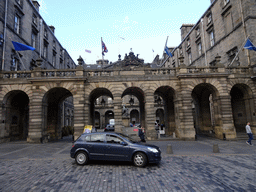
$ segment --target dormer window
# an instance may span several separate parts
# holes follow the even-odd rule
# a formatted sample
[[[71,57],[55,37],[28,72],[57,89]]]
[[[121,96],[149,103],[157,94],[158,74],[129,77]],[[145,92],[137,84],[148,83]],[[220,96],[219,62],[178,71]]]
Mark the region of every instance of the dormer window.
[[[208,24],[212,22],[212,16],[213,15],[209,14],[207,20]]]
[[[190,47],[190,38],[188,38],[187,41],[187,47]]]
[[[46,29],[44,31],[44,36],[47,40],[48,38],[48,33]]]
[[[53,40],[53,49],[56,49],[56,42],[57,41]]]
[[[224,6],[228,4],[230,1],[231,0],[224,0]]]
[[[199,36],[200,34],[200,28],[198,26],[196,29],[196,36]]]
[[[32,20],[33,24],[37,26],[37,19],[36,15],[33,14]]]

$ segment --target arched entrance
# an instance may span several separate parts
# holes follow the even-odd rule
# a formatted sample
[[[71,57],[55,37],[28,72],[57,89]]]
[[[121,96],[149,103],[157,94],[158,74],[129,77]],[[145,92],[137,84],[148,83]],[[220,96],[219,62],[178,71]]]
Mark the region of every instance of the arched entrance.
[[[245,132],[245,126],[249,120],[250,123],[251,122],[252,122],[254,110],[254,104],[252,94],[250,87],[244,84],[237,84],[233,86],[230,92],[232,109],[234,125],[236,129],[236,132]]]
[[[17,91],[12,91],[8,93],[5,97],[2,105],[3,117],[3,122],[5,126],[6,133],[5,134],[11,141],[18,140],[26,140],[28,135],[29,119],[29,99],[26,93],[22,91],[16,90]]]
[[[204,83],[196,86],[192,92],[192,96],[193,100],[191,104],[192,106],[194,120],[194,124],[197,136],[198,135],[203,134],[210,135],[214,135],[216,127],[220,126],[219,112],[218,108],[219,104],[218,93],[217,89],[213,86],[210,84]]]
[[[112,116],[114,120],[114,116],[113,109],[114,109],[113,102],[113,96],[111,92],[108,89],[104,88],[95,88],[91,93],[89,97],[90,105],[90,111],[89,120],[89,124],[92,125],[96,126],[97,122],[97,118],[101,119],[100,128],[103,129],[104,129],[108,121],[106,115],[110,114],[110,112],[108,113],[106,113],[108,110],[112,111]],[[95,114],[96,114],[95,111],[99,112],[100,117],[96,117]]]
[[[141,124],[144,128],[145,126],[145,100],[143,91],[140,88],[136,87],[130,87],[125,90],[122,95],[122,100],[123,116],[122,114],[123,124],[124,126],[128,127],[130,126],[130,122],[133,123],[133,121],[137,124]],[[124,110],[125,108],[127,111],[126,113]],[[131,111],[135,110],[134,111],[134,112]]]
[[[69,90],[62,88],[58,87],[60,88],[54,88],[48,91],[45,95],[43,99],[43,118],[42,116],[43,122],[43,136],[47,136],[46,135],[50,137],[50,140],[56,140],[61,138],[62,136],[62,129],[65,124],[63,124],[63,119],[65,122],[65,111],[67,111],[67,109],[65,109],[65,106],[69,106],[69,110],[73,111],[73,100],[69,98],[73,95],[72,94]],[[68,101],[68,105],[62,104]]]
[[[141,123],[140,122],[140,118],[139,111],[136,109],[132,109],[130,113],[130,123],[133,125]]]
[[[174,133],[176,128],[175,115],[174,105],[175,93],[174,89],[168,86],[162,86],[157,89],[154,94],[155,96],[155,108],[158,109],[163,109],[161,110],[156,111],[156,122],[157,120],[159,124],[164,124],[165,128],[165,132],[170,135]]]

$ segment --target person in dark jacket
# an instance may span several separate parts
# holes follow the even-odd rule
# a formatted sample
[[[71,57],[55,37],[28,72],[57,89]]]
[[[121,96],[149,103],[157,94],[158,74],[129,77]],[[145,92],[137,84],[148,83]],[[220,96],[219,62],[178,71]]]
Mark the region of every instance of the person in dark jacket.
[[[138,135],[140,138],[141,142],[146,142],[145,139],[144,133],[144,129],[142,126],[141,129],[140,127],[138,131]]]

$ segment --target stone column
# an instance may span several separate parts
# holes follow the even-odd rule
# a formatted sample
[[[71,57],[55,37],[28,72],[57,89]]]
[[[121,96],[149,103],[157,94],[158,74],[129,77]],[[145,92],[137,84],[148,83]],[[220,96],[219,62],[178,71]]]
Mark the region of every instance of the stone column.
[[[87,123],[85,119],[85,108],[84,91],[84,86],[82,82],[75,84],[76,89],[76,93],[77,94],[73,95],[74,113],[74,139],[76,139],[83,133],[84,127],[86,124]],[[88,114],[88,111],[87,112]]]
[[[115,94],[113,95],[114,97],[113,103],[114,107],[114,111],[115,127],[115,132],[120,132],[121,134],[123,125],[122,118],[122,101],[121,94]]]
[[[216,105],[215,108],[219,107],[218,108],[218,111],[220,115],[220,125],[219,129],[217,126],[215,129],[215,134],[217,138],[222,139],[225,137],[227,139],[235,139],[236,137],[236,131],[234,126],[233,119],[232,110],[231,99],[230,95],[224,95],[219,97],[219,102],[214,105]]]
[[[194,123],[192,105],[192,98],[190,90],[189,91],[186,87],[186,83],[183,84],[181,81],[180,86],[180,90],[177,90],[177,93],[176,93],[178,97],[175,101],[175,109],[176,123],[177,127],[175,132],[178,138],[186,140],[195,140],[195,136],[196,132],[194,127]]]
[[[30,97],[29,112],[29,128],[28,133],[27,142],[36,143],[38,143],[42,141],[43,134],[44,128],[43,126],[45,125],[44,122],[43,108],[43,104],[42,99],[43,101],[43,96],[39,89],[36,89],[35,85],[32,89],[33,93],[32,92],[32,97]]]
[[[145,93],[145,124],[146,136],[147,140],[152,140],[157,139],[157,131],[155,129],[156,114],[154,106],[154,93],[152,92],[148,93]]]

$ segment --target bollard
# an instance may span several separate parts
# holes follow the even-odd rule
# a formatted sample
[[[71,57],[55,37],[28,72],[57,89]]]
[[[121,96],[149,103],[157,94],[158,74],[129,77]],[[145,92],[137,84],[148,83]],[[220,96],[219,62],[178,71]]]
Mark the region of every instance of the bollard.
[[[219,149],[218,144],[214,144],[213,147],[213,153],[219,153]]]
[[[173,152],[171,144],[168,144],[167,147],[167,154],[173,154]]]

